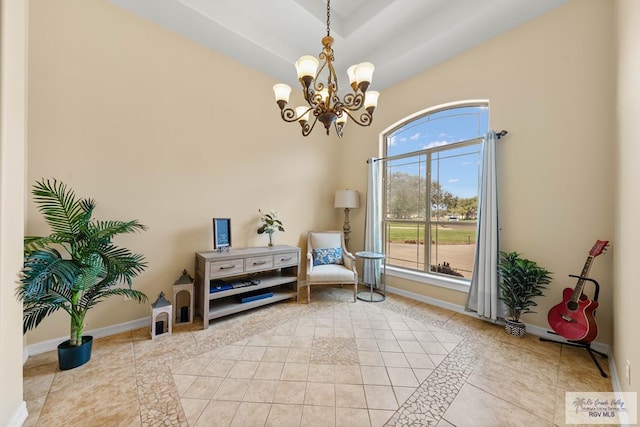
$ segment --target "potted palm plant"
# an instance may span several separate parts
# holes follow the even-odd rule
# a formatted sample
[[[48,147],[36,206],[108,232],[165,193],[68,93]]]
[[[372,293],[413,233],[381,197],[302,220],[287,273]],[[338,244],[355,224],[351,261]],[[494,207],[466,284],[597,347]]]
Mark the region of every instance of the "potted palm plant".
[[[62,370],[75,368],[89,361],[91,356],[92,336],[83,336],[84,320],[88,310],[108,296],[123,295],[140,302],[148,300],[145,294],[131,288],[133,279],[147,267],[144,257],[112,243],[112,239],[117,235],[145,230],[145,226],[136,221],[104,221],[91,218],[96,204],[93,199],[77,199],[73,191],[62,182],[44,179],[35,184],[32,191],[36,205],[51,229],[49,236],[26,236],[24,242],[24,262],[17,294],[23,303],[23,333],[38,326],[45,317],[61,309],[70,315],[70,338],[58,346],[59,365]]]
[[[551,281],[551,273],[543,267],[538,266],[536,262],[523,258],[516,252],[500,252],[500,260],[498,265],[499,279],[499,285],[501,292],[500,298],[508,308],[510,319],[506,319],[505,330],[513,336],[524,337],[526,330],[525,324],[520,322],[520,314],[535,313],[529,308],[538,305],[533,299],[538,296],[544,296],[542,292]]]

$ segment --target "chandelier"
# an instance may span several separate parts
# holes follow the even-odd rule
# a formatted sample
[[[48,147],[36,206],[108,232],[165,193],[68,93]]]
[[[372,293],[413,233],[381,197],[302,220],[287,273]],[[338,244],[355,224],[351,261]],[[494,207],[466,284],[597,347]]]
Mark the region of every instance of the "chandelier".
[[[282,119],[287,122],[298,121],[302,128],[302,135],[306,136],[310,134],[318,120],[324,125],[328,136],[330,128],[334,124],[337,136],[342,137],[344,127],[349,116],[357,125],[366,126],[371,125],[379,94],[375,91],[367,91],[371,81],[374,69],[373,63],[365,62],[349,67],[347,72],[352,90],[341,99],[338,94],[338,82],[334,67],[334,53],[332,47],[334,40],[330,33],[330,0],[327,0],[327,35],[322,38],[323,49],[317,57],[323,62],[319,69],[320,61],[314,56],[304,55],[295,63],[298,79],[302,86],[303,96],[309,106],[287,107],[292,87],[282,83],[273,86],[276,102],[280,109]],[[320,80],[323,71],[326,75],[326,83]],[[311,123],[310,116],[314,116]]]

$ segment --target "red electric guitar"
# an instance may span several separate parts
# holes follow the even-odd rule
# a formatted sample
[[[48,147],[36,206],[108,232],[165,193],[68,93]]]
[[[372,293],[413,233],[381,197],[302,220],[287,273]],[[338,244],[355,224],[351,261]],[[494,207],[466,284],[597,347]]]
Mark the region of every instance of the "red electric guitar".
[[[551,308],[548,314],[548,321],[550,326],[556,333],[570,341],[575,341],[583,343],[589,343],[593,341],[598,334],[597,325],[593,313],[598,306],[598,302],[590,300],[583,292],[585,282],[594,258],[602,253],[608,244],[608,241],[602,241],[598,240],[589,252],[589,255],[578,279],[579,279],[574,289],[569,288],[565,288],[563,292],[563,301]]]

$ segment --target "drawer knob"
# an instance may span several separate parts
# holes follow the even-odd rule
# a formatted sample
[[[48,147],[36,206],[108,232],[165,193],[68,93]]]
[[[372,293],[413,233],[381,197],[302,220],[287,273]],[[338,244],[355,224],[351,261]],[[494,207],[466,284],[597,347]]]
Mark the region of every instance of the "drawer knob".
[[[252,264],[255,265],[261,265],[266,264],[266,261],[256,261]]]
[[[221,270],[232,269],[236,266],[232,265],[229,265],[231,266],[220,266],[219,269]]]
[[[281,258],[281,261],[288,261],[292,260],[292,257],[289,257],[285,258]]]

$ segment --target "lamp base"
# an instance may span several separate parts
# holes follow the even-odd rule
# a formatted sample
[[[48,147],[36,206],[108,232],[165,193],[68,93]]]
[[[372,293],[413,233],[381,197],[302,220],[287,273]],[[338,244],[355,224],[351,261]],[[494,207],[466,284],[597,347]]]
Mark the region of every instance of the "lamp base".
[[[349,220],[349,213],[350,209],[348,208],[344,208],[345,214],[345,221],[343,226],[343,230],[346,248],[348,249],[348,242],[350,237],[349,235],[351,231],[351,228]]]

